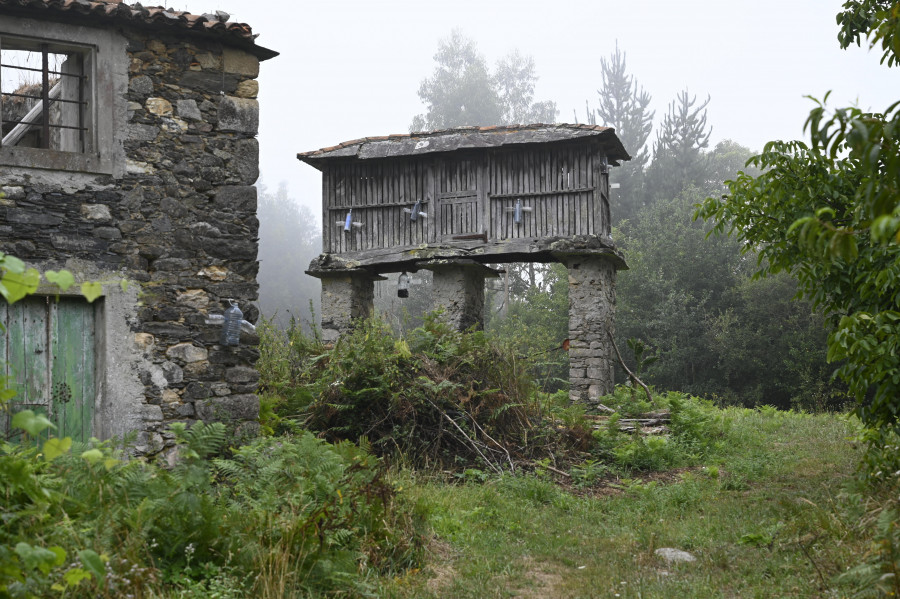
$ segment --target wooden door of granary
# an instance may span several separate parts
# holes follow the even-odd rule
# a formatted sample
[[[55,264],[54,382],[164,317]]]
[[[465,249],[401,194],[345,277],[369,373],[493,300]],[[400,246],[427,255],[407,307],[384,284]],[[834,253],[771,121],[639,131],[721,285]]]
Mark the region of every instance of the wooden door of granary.
[[[10,305],[0,301],[0,322],[3,326],[0,336],[0,373],[6,376],[6,384],[16,392],[9,409],[0,414],[0,432],[5,438],[17,432],[9,430],[12,417],[17,411],[28,410],[45,414],[56,425],[55,436],[62,437],[69,436],[78,441],[87,441],[92,435],[92,424],[96,392],[95,383],[96,360],[95,347],[95,306],[83,300],[71,298],[32,297]]]
[[[483,187],[481,183],[483,167],[480,159],[448,157],[441,160],[438,167],[438,178],[436,185],[438,234],[440,239],[444,241],[468,235],[485,233],[483,210]]]

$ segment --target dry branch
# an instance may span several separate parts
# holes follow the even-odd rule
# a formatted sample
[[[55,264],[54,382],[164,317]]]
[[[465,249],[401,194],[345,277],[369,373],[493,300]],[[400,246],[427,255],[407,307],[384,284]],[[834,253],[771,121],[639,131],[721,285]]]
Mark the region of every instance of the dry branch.
[[[652,403],[652,396],[648,387],[633,373],[629,369],[622,358],[613,336],[609,331],[608,335],[618,358],[620,363],[630,378],[641,386],[645,391],[649,401]]]

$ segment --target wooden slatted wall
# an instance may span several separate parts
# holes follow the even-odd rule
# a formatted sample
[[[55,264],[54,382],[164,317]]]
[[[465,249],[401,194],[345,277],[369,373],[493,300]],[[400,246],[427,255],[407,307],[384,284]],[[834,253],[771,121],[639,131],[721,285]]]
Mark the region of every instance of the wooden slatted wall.
[[[327,252],[338,253],[358,252],[372,249],[420,245],[430,241],[430,221],[433,217],[433,179],[431,162],[422,160],[397,161],[391,160],[341,164],[331,167],[323,173],[324,222],[323,245]],[[417,200],[421,200],[421,211],[428,213],[428,217],[412,222],[406,209],[411,211]],[[352,221],[361,224],[346,233],[342,228],[347,214],[352,208]]]
[[[455,154],[401,159],[371,160],[331,164],[323,173],[323,243],[326,253],[353,253],[371,250],[409,247],[486,232],[490,240],[519,239],[584,235],[608,235],[610,226],[607,183],[607,175],[601,172],[600,157],[592,144],[561,144],[521,146],[464,155]],[[409,211],[421,199],[421,209],[429,216],[411,222]],[[518,199],[526,209],[521,224],[514,223],[514,207]],[[342,227],[351,208],[353,225],[348,232]]]
[[[609,232],[608,206],[604,209],[606,203],[604,178],[599,169],[599,159],[585,146],[558,146],[498,151],[493,154],[489,168],[490,226],[492,237],[498,239],[536,238],[551,236],[597,235]],[[522,222],[515,225],[513,211],[517,200],[532,210],[524,212]]]

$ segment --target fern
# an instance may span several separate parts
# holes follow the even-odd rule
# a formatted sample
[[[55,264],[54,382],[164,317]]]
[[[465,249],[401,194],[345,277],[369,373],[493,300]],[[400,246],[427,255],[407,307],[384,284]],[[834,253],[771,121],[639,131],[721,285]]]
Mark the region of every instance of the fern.
[[[188,429],[184,423],[174,423],[171,427],[176,437],[176,441],[184,447],[186,457],[202,459],[220,450],[224,444],[227,436],[227,430],[224,424],[219,422],[208,423],[200,421]]]

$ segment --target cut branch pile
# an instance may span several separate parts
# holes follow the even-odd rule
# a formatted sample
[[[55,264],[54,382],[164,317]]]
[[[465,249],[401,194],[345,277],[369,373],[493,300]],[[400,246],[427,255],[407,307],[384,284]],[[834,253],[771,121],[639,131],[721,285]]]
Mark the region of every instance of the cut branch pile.
[[[668,432],[668,426],[671,421],[671,416],[669,411],[658,411],[640,415],[634,418],[620,418],[617,423],[620,431],[628,433],[633,433],[637,432],[642,435],[656,435],[663,434]],[[606,427],[610,418],[607,416],[588,416],[594,430],[599,430]]]

